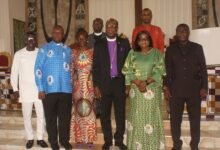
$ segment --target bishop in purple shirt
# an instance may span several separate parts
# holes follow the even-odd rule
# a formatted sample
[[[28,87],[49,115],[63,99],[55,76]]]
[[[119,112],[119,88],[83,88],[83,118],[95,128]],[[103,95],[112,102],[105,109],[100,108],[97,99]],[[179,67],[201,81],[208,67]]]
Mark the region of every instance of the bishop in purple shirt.
[[[117,48],[116,37],[112,39],[111,39],[107,37],[108,47],[109,56],[110,60],[110,76],[113,78],[118,76],[117,60],[117,50],[116,52]]]
[[[112,144],[113,137],[115,141],[115,146],[118,146],[120,150],[127,150],[127,146],[123,142],[123,137],[125,130],[125,102],[126,98],[125,93],[125,80],[124,76],[121,71],[128,53],[130,49],[130,45],[128,39],[124,39],[117,36],[118,25],[118,21],[111,18],[106,23],[106,38],[95,43],[94,49],[93,64],[93,79],[95,90],[95,96],[101,100],[101,114],[100,118],[102,127],[102,130],[104,134],[104,139],[105,143],[102,147],[103,150],[109,150]],[[116,130],[113,136],[111,125],[111,112],[112,102],[115,110]]]

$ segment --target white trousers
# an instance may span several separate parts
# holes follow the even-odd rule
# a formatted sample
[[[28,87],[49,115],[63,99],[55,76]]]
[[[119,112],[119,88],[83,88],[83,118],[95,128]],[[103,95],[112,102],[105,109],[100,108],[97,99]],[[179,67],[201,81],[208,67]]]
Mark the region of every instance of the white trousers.
[[[43,135],[45,130],[45,124],[44,113],[42,101],[38,100],[39,101],[31,102],[23,102],[22,105],[22,110],[24,121],[25,132],[27,140],[33,140],[34,138],[34,136],[32,126],[32,115],[33,105],[34,105],[37,118],[36,121],[37,128],[36,132],[37,140],[41,140],[43,139]]]

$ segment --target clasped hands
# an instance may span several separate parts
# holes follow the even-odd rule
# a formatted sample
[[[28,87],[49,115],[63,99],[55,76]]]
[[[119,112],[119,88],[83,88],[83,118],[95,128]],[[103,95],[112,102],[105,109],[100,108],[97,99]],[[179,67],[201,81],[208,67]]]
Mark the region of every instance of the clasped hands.
[[[140,92],[146,92],[147,87],[150,83],[155,82],[154,79],[153,80],[151,77],[147,78],[147,80],[142,80],[136,79],[130,82],[136,85]],[[128,95],[130,90],[130,86],[126,86],[126,95]]]
[[[142,80],[137,80],[134,84],[136,85],[140,92],[146,92],[147,84],[147,82]]]

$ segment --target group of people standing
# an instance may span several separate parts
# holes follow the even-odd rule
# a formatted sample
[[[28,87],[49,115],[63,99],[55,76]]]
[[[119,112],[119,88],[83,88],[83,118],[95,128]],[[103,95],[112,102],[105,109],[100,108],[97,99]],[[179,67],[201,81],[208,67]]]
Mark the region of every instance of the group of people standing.
[[[90,148],[97,138],[96,127],[96,100],[100,100],[100,119],[105,142],[102,147],[103,150],[109,150],[112,145],[118,146],[120,150],[149,150],[166,149],[161,109],[162,94],[164,90],[165,99],[169,99],[171,110],[171,131],[173,139],[173,150],[180,150],[182,146],[182,141],[180,140],[182,116],[185,102],[186,103],[189,115],[192,139],[190,143],[192,150],[198,150],[198,146],[200,137],[200,119],[201,99],[206,97],[207,93],[207,73],[204,55],[201,45],[188,41],[190,30],[186,24],[181,24],[177,26],[176,31],[177,40],[175,44],[169,46],[166,51],[164,61],[164,36],[162,31],[158,26],[151,25],[152,13],[148,8],[142,10],[142,17],[143,25],[136,27],[133,31],[132,41],[130,46],[129,39],[118,37],[118,21],[112,18],[108,19],[105,25],[105,34],[102,30],[103,26],[103,20],[97,17],[93,22],[93,27],[94,33],[89,35],[84,29],[79,29],[76,34],[76,42],[68,47],[62,43],[63,35],[63,28],[58,25],[53,28],[52,37],[52,41],[42,47],[38,50],[36,47],[36,36],[28,32],[26,39],[26,47],[15,54],[12,68],[11,81],[15,96],[22,102],[22,109],[27,139],[26,148],[32,148],[34,140],[31,124],[31,115],[33,104],[34,104],[37,116],[37,144],[43,147],[47,147],[47,143],[43,140],[44,122],[44,115],[46,120],[46,127],[48,134],[48,140],[53,150],[59,150],[59,143],[66,149],[72,149],[70,142],[76,142],[78,145],[86,143]],[[127,123],[127,146],[123,143],[125,130],[126,96],[129,96]],[[112,132],[111,117],[112,103],[114,106],[114,112],[116,124],[116,130],[113,136]]]

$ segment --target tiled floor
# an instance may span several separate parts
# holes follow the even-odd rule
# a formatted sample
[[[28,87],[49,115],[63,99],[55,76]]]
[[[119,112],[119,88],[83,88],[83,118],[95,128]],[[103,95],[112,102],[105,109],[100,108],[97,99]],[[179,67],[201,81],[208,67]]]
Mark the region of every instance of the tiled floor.
[[[0,111],[0,150],[24,150],[25,140],[23,122],[22,113],[19,111]],[[201,135],[200,150],[215,150],[220,149],[220,122],[219,120],[213,121],[205,121],[205,119],[204,118],[201,122]],[[182,138],[184,143],[183,146],[183,150],[188,150],[189,148],[190,135],[189,130],[189,123],[186,118],[185,118],[182,124]],[[98,134],[97,140],[94,145],[94,147],[90,148],[91,149],[96,150],[100,150],[103,143],[103,136],[99,119],[97,119],[97,136]],[[164,120],[164,125],[166,138],[166,142],[167,150],[169,150],[172,145],[172,142],[170,130],[170,125],[169,120]],[[81,148],[74,144],[73,145],[74,149],[90,149],[86,146],[88,145],[83,145]],[[35,129],[36,118],[34,117],[36,117],[35,113],[33,113],[33,126]],[[113,133],[115,129],[115,123],[114,119],[112,120],[113,124]],[[39,150],[40,148],[36,146],[31,150]],[[117,147],[112,147],[112,150],[117,150]],[[45,139],[47,139],[47,134],[45,134]],[[126,138],[126,133],[125,135],[125,140]]]

